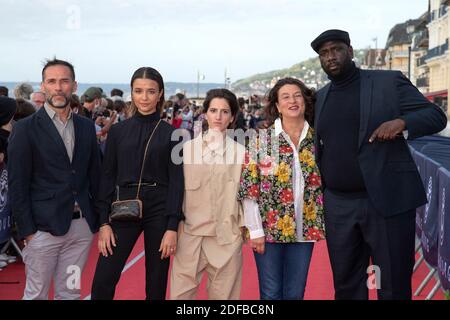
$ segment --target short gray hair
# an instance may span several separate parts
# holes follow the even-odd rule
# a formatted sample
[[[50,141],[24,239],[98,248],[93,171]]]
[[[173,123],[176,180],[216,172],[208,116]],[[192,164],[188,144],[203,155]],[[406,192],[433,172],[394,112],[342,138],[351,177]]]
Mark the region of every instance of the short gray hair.
[[[45,96],[45,93],[41,91],[38,91],[31,93],[30,98],[33,99],[33,97],[37,94],[41,94]]]
[[[15,87],[14,92],[15,98],[18,99],[23,98],[21,99],[30,100],[31,95],[34,91],[32,85],[28,83],[20,83]]]

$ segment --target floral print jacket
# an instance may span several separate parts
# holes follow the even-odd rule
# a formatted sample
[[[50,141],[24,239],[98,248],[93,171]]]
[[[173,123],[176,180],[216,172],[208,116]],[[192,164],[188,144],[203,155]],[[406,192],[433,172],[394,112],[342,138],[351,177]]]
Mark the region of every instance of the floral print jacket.
[[[255,138],[251,138],[247,149],[240,182],[240,189],[238,195],[239,200],[248,199],[257,201],[262,220],[265,237],[267,242],[278,243],[291,243],[298,242],[296,234],[296,222],[293,189],[293,181],[294,151],[282,134],[276,136],[274,132],[274,125],[270,129],[260,131]],[[321,179],[318,167],[315,161],[314,130],[310,126],[306,138],[300,143],[299,154],[300,165],[305,183],[305,188],[303,193],[304,201],[302,230],[305,241],[318,241],[325,238],[323,198]]]

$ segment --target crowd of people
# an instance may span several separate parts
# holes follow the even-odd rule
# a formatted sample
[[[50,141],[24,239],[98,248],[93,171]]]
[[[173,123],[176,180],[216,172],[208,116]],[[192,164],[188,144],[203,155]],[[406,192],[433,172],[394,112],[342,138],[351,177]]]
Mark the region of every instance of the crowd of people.
[[[14,90],[15,99],[0,97],[1,163],[7,167],[9,202],[17,229],[17,237],[24,241],[23,256],[26,274],[25,299],[46,299],[53,279],[55,299],[80,299],[80,286],[68,286],[68,269],[75,266],[82,272],[96,232],[99,255],[91,290],[93,300],[113,299],[124,266],[139,236],[144,233],[146,272],[146,298],[152,300],[164,300],[170,275],[170,299],[195,299],[202,274],[208,273],[208,295],[210,299],[240,299],[242,272],[242,244],[247,241],[253,250],[258,274],[260,298],[264,300],[303,300],[314,242],[326,240],[331,262],[336,299],[368,299],[367,272],[370,263],[378,265],[383,273],[378,291],[379,299],[411,299],[411,280],[414,261],[414,210],[426,202],[424,187],[405,140],[440,132],[446,125],[447,119],[443,111],[428,101],[400,72],[359,70],[352,61],[353,51],[348,33],[340,30],[328,30],[317,37],[311,44],[331,82],[317,93],[295,77],[280,79],[264,98],[238,98],[228,89],[209,90],[202,106],[198,106],[181,93],[166,101],[163,77],[155,68],[138,68],[131,77],[131,102],[124,102],[122,90],[114,89],[108,98],[101,88],[91,87],[78,98],[74,66],[65,60],[48,60],[43,69],[40,93],[24,83]],[[244,141],[228,136],[237,129],[248,133]],[[169,271],[171,255],[174,263]]]
[[[73,92],[71,99],[71,108],[74,113],[90,118],[95,122],[98,137],[100,141],[105,141],[109,129],[112,125],[125,120],[132,116],[131,103],[121,89],[112,89],[109,96],[104,91],[101,87],[91,87],[79,96]],[[162,107],[161,118],[176,129],[186,129],[193,138],[196,131],[195,123],[204,127],[205,121],[203,105],[197,105],[195,100],[191,100],[182,92],[169,97]],[[264,128],[268,126],[264,113],[264,107],[267,102],[264,96],[251,95],[250,97],[238,97],[239,108],[234,127],[243,130]],[[17,110],[13,118],[14,122],[33,114],[45,105],[45,94],[40,91],[35,91],[30,83],[19,83],[12,93],[17,104]],[[0,85],[0,96],[9,97],[9,88]]]

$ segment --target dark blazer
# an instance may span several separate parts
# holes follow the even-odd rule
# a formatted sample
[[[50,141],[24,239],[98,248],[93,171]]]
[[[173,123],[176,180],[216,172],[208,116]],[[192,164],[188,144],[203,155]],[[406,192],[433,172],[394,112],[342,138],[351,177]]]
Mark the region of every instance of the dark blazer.
[[[408,139],[413,139],[442,131],[447,123],[447,117],[441,109],[428,101],[402,73],[397,71],[376,71],[360,70],[361,80],[361,103],[358,159],[368,194],[375,208],[384,216],[388,217],[417,208],[427,202],[424,188],[416,166],[411,155],[405,139],[401,137],[389,142],[378,142],[369,143],[369,139],[373,132],[384,122],[400,118],[406,122],[406,130],[408,130]],[[325,103],[331,84],[318,91],[315,107],[315,128],[320,127],[320,115]],[[317,160],[320,168],[320,163],[322,142],[316,136]]]
[[[38,230],[48,232],[56,236],[61,236],[67,233],[71,224],[74,208],[74,202],[77,201],[84,216],[92,232],[96,232],[98,228],[98,218],[94,212],[92,199],[97,196],[100,167],[98,146],[93,121],[74,114],[73,119],[75,138],[75,144],[72,162],[70,162],[65,146],[56,128],[43,107],[38,112],[16,123],[11,134],[8,150],[9,156],[8,166],[10,203],[20,238],[33,234]]]

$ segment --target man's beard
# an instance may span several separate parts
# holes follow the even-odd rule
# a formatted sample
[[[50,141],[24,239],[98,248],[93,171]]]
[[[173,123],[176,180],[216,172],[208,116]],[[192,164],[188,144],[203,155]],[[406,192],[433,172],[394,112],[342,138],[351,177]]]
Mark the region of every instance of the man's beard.
[[[66,96],[60,95],[54,95],[47,99],[47,103],[51,106],[58,109],[63,109],[67,107],[69,105],[70,101]],[[66,100],[65,101],[63,104],[61,103],[54,104],[52,100],[53,100],[54,97],[57,97],[55,96],[62,97]]]
[[[323,70],[329,77],[337,79],[341,77],[346,74],[353,64],[353,61],[350,59],[343,62],[338,66],[341,68],[334,73],[330,70],[322,65],[322,68]]]

